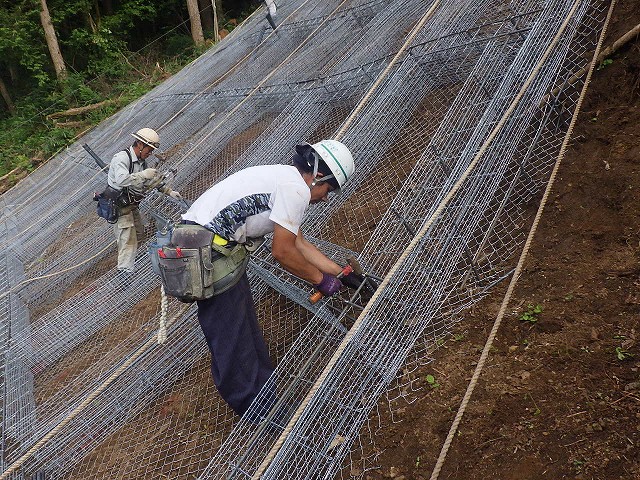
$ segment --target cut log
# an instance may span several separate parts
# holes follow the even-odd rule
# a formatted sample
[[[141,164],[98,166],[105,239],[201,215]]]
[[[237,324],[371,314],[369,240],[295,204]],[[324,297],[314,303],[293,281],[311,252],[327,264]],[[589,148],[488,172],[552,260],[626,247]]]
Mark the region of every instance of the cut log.
[[[109,99],[97,103],[81,107],[77,107],[66,110],[65,111],[57,112],[47,115],[46,119],[54,119],[69,116],[81,115],[87,112],[95,110],[107,105],[111,104],[115,102],[115,100]]]

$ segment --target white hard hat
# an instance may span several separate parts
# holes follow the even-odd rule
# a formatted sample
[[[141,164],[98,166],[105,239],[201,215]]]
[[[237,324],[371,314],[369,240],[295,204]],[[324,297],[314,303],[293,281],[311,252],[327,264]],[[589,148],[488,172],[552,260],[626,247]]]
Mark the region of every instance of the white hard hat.
[[[345,185],[353,173],[355,169],[353,157],[348,148],[341,142],[334,140],[323,140],[310,146],[318,155],[332,172],[332,176],[324,176],[318,181],[325,181],[331,178],[335,178],[340,188]]]
[[[136,132],[131,134],[134,138],[149,146],[153,148],[158,148],[160,144],[160,140],[159,136],[156,131],[150,128],[142,128]]]

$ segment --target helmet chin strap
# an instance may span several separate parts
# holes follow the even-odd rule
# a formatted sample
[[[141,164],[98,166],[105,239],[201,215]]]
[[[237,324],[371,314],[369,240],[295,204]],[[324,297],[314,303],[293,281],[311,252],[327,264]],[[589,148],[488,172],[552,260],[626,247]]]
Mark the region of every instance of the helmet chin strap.
[[[318,156],[315,152],[312,152],[313,158],[314,158],[313,179],[310,185],[310,189],[319,183],[324,182],[334,177],[333,173],[329,175],[324,175],[320,178],[317,177],[318,171],[318,167],[319,163]]]

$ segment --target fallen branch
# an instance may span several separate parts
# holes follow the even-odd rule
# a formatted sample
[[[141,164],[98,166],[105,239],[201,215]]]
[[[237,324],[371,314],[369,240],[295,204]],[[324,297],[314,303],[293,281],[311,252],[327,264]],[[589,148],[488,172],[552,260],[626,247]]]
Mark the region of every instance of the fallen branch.
[[[47,115],[46,119],[52,119],[70,116],[80,115],[90,111],[92,111],[115,102],[116,101],[112,99],[108,99],[101,102],[81,107],[72,108],[65,111],[57,112]]]
[[[17,167],[15,168],[6,174],[1,177],[0,178],[0,182],[3,181],[15,173],[21,168],[19,167]]]
[[[640,34],[640,24],[638,24],[606,48],[602,49],[596,60],[596,61],[600,66],[604,60],[612,55],[633,39]],[[550,94],[550,96],[556,96],[561,89],[569,85],[572,85],[578,81],[587,71],[589,67],[588,66],[581,69],[571,76],[569,80],[553,90]],[[541,103],[547,102],[549,95],[546,95]]]
[[[75,121],[59,122],[55,121],[54,124],[56,127],[65,128],[79,128],[87,126],[87,122],[82,120],[80,121]]]
[[[640,34],[640,24],[638,24],[618,39],[611,45],[608,47],[604,48],[598,56],[597,60],[600,64],[605,58],[610,56],[616,52],[634,38]]]

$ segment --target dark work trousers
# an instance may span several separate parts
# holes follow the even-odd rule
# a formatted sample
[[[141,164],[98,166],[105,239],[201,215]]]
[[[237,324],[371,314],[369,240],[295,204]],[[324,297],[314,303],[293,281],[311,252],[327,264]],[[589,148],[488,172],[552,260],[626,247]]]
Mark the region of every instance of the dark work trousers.
[[[274,371],[262,333],[258,324],[249,283],[245,273],[234,287],[207,300],[198,301],[198,319],[211,353],[211,371],[214,382],[221,396],[237,414],[243,415]],[[263,392],[259,409],[261,413],[267,411],[275,401],[275,394],[272,387],[269,392]]]

